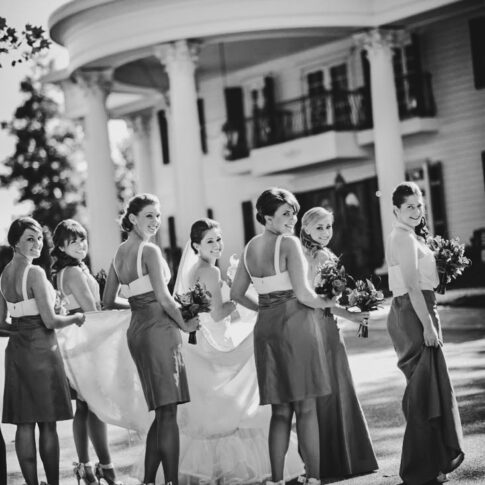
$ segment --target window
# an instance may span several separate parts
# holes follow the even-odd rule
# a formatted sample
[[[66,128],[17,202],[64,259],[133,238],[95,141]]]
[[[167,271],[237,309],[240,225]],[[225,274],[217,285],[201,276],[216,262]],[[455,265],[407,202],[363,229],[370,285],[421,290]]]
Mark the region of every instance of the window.
[[[480,17],[469,21],[471,52],[473,68],[475,87],[477,89],[481,89],[485,88],[485,17]]]
[[[322,132],[331,127],[338,128],[348,126],[350,113],[348,99],[348,71],[346,62],[334,65],[322,67],[321,69],[316,70],[306,73],[306,83],[307,93],[309,100],[309,114],[311,131],[314,133]]]
[[[393,64],[397,98],[398,100],[398,108],[401,119],[417,114],[419,99],[419,93],[421,69],[418,40],[416,35],[412,35],[411,42],[401,47],[393,48]]]

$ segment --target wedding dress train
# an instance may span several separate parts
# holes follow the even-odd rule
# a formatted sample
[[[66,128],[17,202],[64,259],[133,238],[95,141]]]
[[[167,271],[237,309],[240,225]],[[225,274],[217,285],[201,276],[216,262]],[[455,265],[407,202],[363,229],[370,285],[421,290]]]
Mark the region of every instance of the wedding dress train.
[[[197,332],[197,345],[187,344],[187,337],[184,333],[182,350],[188,378],[191,401],[178,406],[178,420],[180,431],[180,483],[202,484],[220,482],[233,484],[263,482],[271,473],[267,442],[271,409],[260,406],[255,367],[252,332],[256,317],[256,313],[240,308],[241,319],[232,324],[229,317],[219,322],[213,321],[209,314],[200,314],[201,330]],[[103,422],[146,433],[154,417],[148,411],[135,365],[128,350],[126,333],[130,320],[129,309],[86,313],[86,323],[81,327],[71,326],[57,332],[58,339],[70,383],[88,404],[91,409]],[[293,432],[285,466],[285,479],[292,479],[303,473],[303,465],[298,454],[296,437]],[[228,299],[229,288],[223,283],[223,299]],[[137,475],[143,471],[141,458]]]

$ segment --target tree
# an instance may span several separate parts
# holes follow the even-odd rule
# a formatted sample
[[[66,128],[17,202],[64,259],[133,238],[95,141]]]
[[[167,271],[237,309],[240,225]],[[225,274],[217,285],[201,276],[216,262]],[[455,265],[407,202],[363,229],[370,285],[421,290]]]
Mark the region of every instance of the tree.
[[[42,27],[26,24],[23,31],[19,33],[16,28],[9,26],[5,18],[0,17],[0,55],[4,55],[13,53],[17,56],[11,60],[11,65],[14,66],[17,64],[30,59],[38,54],[43,52],[50,47],[51,41],[46,37],[44,29]],[[0,68],[3,66],[0,62]]]
[[[42,224],[47,226],[52,230],[60,220],[74,216],[79,205],[83,203],[83,192],[80,188],[83,182],[82,173],[74,170],[71,161],[79,146],[77,133],[69,122],[61,118],[59,105],[52,96],[50,91],[52,87],[43,86],[36,78],[28,77],[20,83],[20,89],[25,98],[23,104],[16,109],[12,121],[2,123],[1,127],[8,130],[17,140],[14,154],[4,161],[5,173],[0,174],[0,182],[6,186],[15,185],[19,191],[19,202],[32,201],[34,208],[32,216]]]

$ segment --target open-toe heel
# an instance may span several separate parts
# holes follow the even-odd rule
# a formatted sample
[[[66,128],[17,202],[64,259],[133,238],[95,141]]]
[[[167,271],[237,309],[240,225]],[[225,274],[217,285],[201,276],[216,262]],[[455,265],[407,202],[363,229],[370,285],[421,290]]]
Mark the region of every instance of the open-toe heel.
[[[95,470],[96,476],[100,484],[102,479],[107,485],[123,485],[123,482],[116,480],[114,471],[114,467],[112,463],[106,464],[97,463]],[[107,470],[110,470],[110,472],[106,473]]]
[[[74,467],[73,471],[74,475],[77,479],[78,485],[80,485],[82,479],[85,485],[99,485],[99,482],[96,477],[94,471],[92,462],[83,463],[73,462]]]

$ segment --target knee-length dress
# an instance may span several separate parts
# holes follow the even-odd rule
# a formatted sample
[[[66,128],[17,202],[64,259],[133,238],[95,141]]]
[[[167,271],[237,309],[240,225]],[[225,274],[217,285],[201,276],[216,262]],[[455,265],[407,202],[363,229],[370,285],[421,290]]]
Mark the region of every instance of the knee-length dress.
[[[6,423],[19,424],[58,421],[72,419],[72,409],[67,381],[55,331],[46,327],[41,318],[34,298],[29,299],[27,292],[27,276],[31,265],[24,269],[22,281],[22,290],[23,300],[19,302],[10,302],[6,300],[8,311],[11,317],[13,330],[17,330],[9,338],[5,354],[5,381],[2,422]]]
[[[464,456],[462,449],[462,431],[459,410],[443,353],[441,347],[428,347],[424,345],[423,327],[413,307],[405,286],[399,265],[389,266],[389,286],[394,295],[387,323],[388,328],[398,359],[398,366],[405,376],[407,384],[402,403],[402,407],[406,422],[401,458],[400,475],[405,483],[411,485],[420,485],[436,478],[440,472],[445,473],[451,472],[462,463]],[[435,261],[432,252],[423,246],[425,254],[419,261],[420,284],[429,314],[437,331],[441,330],[435,295],[432,289],[438,284]]]
[[[247,271],[259,296],[259,304],[258,315],[254,330],[254,351],[261,405],[288,403],[330,394],[331,390],[329,374],[320,331],[317,310],[304,305],[297,300],[287,271],[281,272],[279,266],[280,247],[282,235],[276,239],[274,255],[275,275],[260,278],[251,275],[246,262],[247,249],[251,242],[245,247],[244,260]]]
[[[138,250],[137,259],[137,272],[138,278],[125,286],[124,290],[129,297],[129,301],[132,314],[127,334],[128,347],[136,366],[149,410],[153,410],[161,406],[169,404],[179,404],[190,401],[187,377],[181,350],[182,342],[179,327],[169,316],[157,300],[150,282],[148,275],[143,275],[142,268],[142,254],[145,243],[141,243]],[[166,282],[170,281],[170,272],[167,263],[163,260],[163,275]]]

